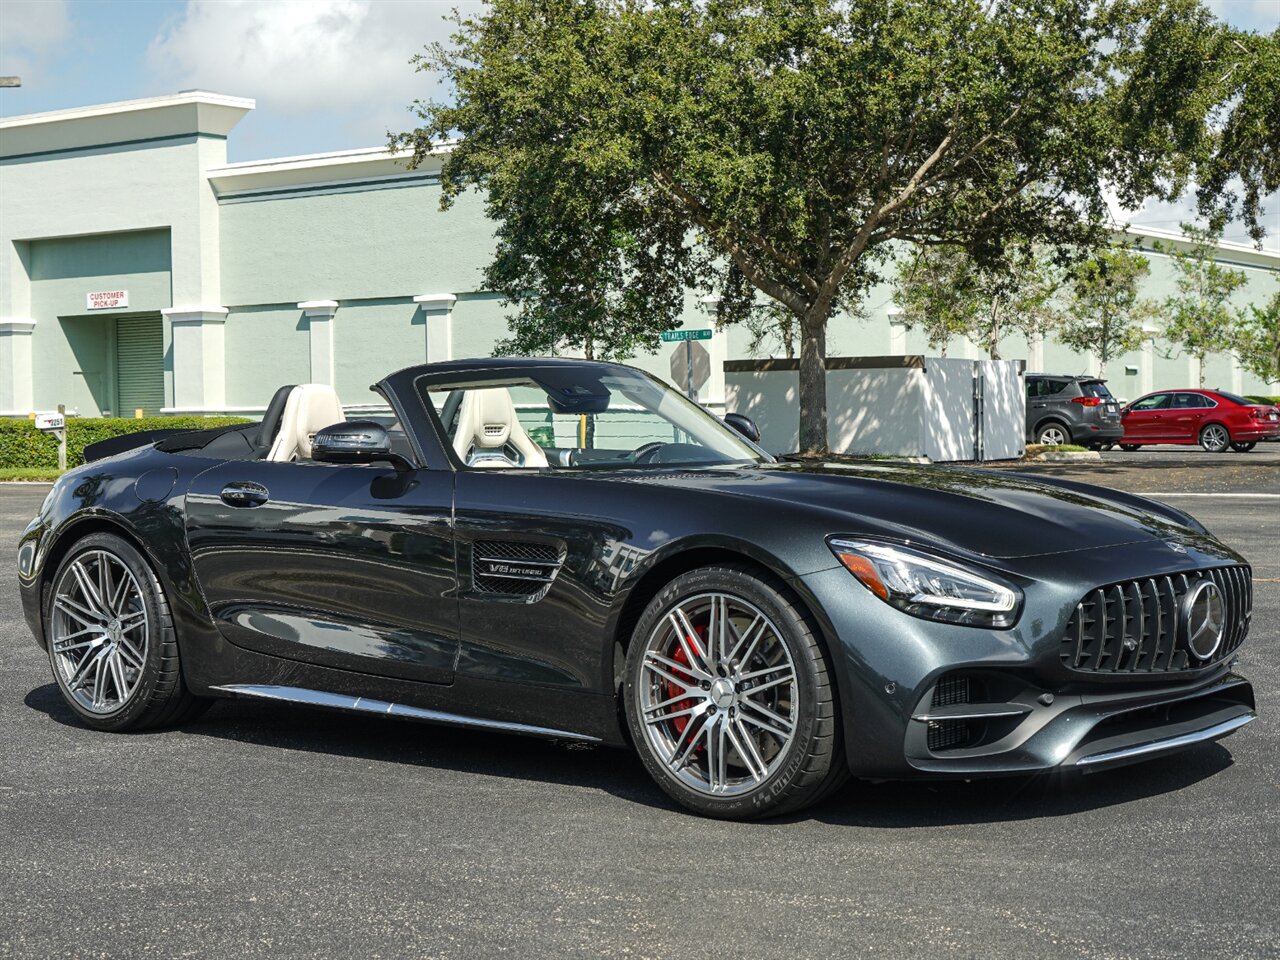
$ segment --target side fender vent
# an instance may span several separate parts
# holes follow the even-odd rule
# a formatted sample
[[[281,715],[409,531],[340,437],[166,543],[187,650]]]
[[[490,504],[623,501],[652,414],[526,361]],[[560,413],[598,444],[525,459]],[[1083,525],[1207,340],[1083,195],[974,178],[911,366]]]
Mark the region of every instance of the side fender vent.
[[[523,598],[529,603],[541,599],[549,589],[565,560],[564,548],[552,544],[518,541],[476,540],[472,546],[472,579],[475,592]]]

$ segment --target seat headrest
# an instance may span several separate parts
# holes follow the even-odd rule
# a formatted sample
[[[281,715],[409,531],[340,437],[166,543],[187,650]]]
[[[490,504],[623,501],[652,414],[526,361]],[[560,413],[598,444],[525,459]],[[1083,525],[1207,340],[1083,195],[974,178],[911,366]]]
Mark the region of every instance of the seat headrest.
[[[281,425],[268,457],[271,461],[287,461],[310,458],[312,451],[312,439],[315,433],[325,427],[346,421],[345,413],[335,390],[330,386],[322,384],[303,384],[293,388],[288,397],[281,419]]]
[[[473,441],[478,448],[493,449],[505,446],[511,438],[512,423],[516,421],[516,414],[513,402],[508,391],[504,388],[495,388],[474,391],[475,408],[473,412],[475,427]]]

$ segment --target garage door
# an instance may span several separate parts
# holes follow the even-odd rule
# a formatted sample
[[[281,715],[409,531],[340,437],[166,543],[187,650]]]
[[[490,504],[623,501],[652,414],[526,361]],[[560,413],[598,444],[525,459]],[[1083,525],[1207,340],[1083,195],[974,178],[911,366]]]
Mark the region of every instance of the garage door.
[[[156,415],[164,405],[163,328],[161,317],[122,318],[116,318],[115,346],[117,415],[128,418],[133,417],[136,409],[142,409],[145,415]]]

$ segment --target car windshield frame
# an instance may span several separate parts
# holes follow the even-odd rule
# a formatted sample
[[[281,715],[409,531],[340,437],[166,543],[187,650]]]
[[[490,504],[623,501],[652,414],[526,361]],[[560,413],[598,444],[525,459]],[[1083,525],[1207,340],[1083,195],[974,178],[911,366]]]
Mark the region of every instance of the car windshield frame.
[[[709,411],[650,373],[630,366],[590,361],[555,360],[541,363],[513,364],[509,362],[433,371],[424,367],[411,378],[412,387],[431,425],[438,445],[455,471],[485,469],[465,463],[455,449],[449,430],[442,418],[443,396],[438,407],[431,395],[446,395],[450,390],[504,386],[543,389],[551,409],[549,388],[578,385],[599,385],[607,379],[610,395],[616,389],[629,405],[646,395],[656,399],[654,407],[640,403],[641,409],[656,416],[689,435],[717,440],[716,445],[699,444],[726,455],[718,459],[701,458],[684,461],[639,462],[624,460],[571,464],[550,464],[546,467],[516,465],[483,472],[520,473],[552,471],[571,473],[595,473],[625,470],[705,469],[748,466],[775,462],[776,458],[738,433]],[[630,393],[614,380],[629,380]]]

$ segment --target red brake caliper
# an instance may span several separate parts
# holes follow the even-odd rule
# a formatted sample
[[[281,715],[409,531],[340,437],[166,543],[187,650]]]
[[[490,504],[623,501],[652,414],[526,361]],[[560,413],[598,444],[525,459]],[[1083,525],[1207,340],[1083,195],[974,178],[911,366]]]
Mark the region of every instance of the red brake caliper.
[[[695,629],[696,636],[687,638],[695,651],[701,654],[701,644],[706,632],[706,627],[699,627]],[[682,736],[691,719],[689,715],[675,717],[672,722],[676,730],[677,736]],[[678,643],[671,659],[683,665],[689,666],[689,659],[682,644]],[[675,712],[680,712],[691,708],[695,705],[693,699],[684,699],[675,704]],[[683,689],[673,682],[667,681],[667,698],[677,696]],[[695,678],[691,676],[681,675],[681,679],[693,684]],[[697,750],[703,749],[700,745]]]

